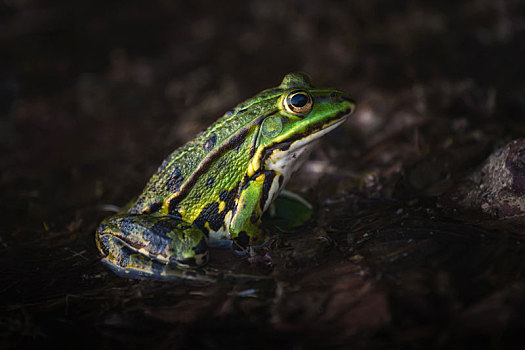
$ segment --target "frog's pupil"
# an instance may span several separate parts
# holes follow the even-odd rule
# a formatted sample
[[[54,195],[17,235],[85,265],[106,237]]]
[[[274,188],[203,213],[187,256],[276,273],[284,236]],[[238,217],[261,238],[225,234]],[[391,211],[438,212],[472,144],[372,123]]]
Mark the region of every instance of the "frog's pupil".
[[[303,107],[307,104],[308,100],[308,97],[304,94],[295,94],[290,98],[290,102],[294,107],[299,108]]]

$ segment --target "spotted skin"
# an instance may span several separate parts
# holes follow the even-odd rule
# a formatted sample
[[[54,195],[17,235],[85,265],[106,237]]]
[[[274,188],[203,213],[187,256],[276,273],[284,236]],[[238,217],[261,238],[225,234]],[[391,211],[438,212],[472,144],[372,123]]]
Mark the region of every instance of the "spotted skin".
[[[118,213],[105,219],[98,228],[96,234],[97,245],[104,257],[103,261],[117,274],[134,278],[215,280],[225,272],[201,267],[209,261],[208,245],[230,242],[241,248],[262,243],[268,238],[261,228],[261,216],[286,184],[291,175],[305,158],[305,149],[310,149],[313,141],[345,120],[354,111],[355,103],[339,90],[314,88],[306,75],[299,73],[289,73],[278,87],[265,90],[226,113],[207,129],[168,156],[162,163],[140,194]]]

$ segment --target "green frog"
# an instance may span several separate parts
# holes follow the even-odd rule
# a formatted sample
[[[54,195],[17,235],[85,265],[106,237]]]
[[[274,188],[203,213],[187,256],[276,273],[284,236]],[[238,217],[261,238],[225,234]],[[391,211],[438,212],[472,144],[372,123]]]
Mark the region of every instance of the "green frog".
[[[269,237],[261,227],[261,217],[281,192],[294,172],[301,166],[320,137],[341,125],[354,110],[356,105],[350,97],[339,90],[314,87],[306,74],[292,73],[286,75],[279,86],[263,91],[227,112],[207,129],[173,152],[165,159],[139,195],[116,214],[103,220],[96,232],[97,246],[104,256],[103,260],[115,273],[132,278],[145,278],[162,279],[173,278],[204,280],[207,275],[213,275],[208,267],[200,268],[209,261],[209,246],[233,245],[241,249],[262,244]],[[288,194],[289,198],[301,199]]]

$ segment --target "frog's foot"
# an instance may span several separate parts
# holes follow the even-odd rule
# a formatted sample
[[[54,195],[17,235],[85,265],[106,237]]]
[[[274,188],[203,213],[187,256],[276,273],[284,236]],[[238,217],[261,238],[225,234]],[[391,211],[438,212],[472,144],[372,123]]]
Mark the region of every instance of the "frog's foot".
[[[205,274],[199,274],[195,268],[204,264],[208,261],[208,252],[207,239],[202,231],[177,218],[169,216],[129,215],[115,215],[103,221],[97,230],[97,245],[105,257],[103,261],[111,267],[115,273],[132,278],[145,278],[164,279],[168,277],[172,278],[193,279],[205,280]]]
[[[270,206],[263,221],[264,222],[272,224],[280,228],[285,231],[302,225],[309,220],[313,212],[312,205],[296,193],[285,190],[284,189]]]

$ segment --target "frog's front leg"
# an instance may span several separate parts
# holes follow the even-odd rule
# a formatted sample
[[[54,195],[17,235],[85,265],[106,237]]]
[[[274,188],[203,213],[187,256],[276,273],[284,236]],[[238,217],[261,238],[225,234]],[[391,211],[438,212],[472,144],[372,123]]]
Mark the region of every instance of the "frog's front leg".
[[[184,268],[194,267],[205,264],[208,260],[208,250],[207,239],[202,231],[176,217],[170,216],[157,216],[145,214],[132,215],[128,214],[118,214],[104,220],[98,228],[96,233],[98,247],[105,257],[104,261],[110,265],[116,273],[133,277],[140,277],[161,278],[165,277],[167,267],[181,267],[181,277],[184,278]]]
[[[259,244],[264,242],[266,238],[260,227],[264,203],[261,202],[266,175],[263,173],[252,179],[246,183],[241,192],[238,200],[236,210],[230,224],[230,237],[238,246],[243,247]]]

